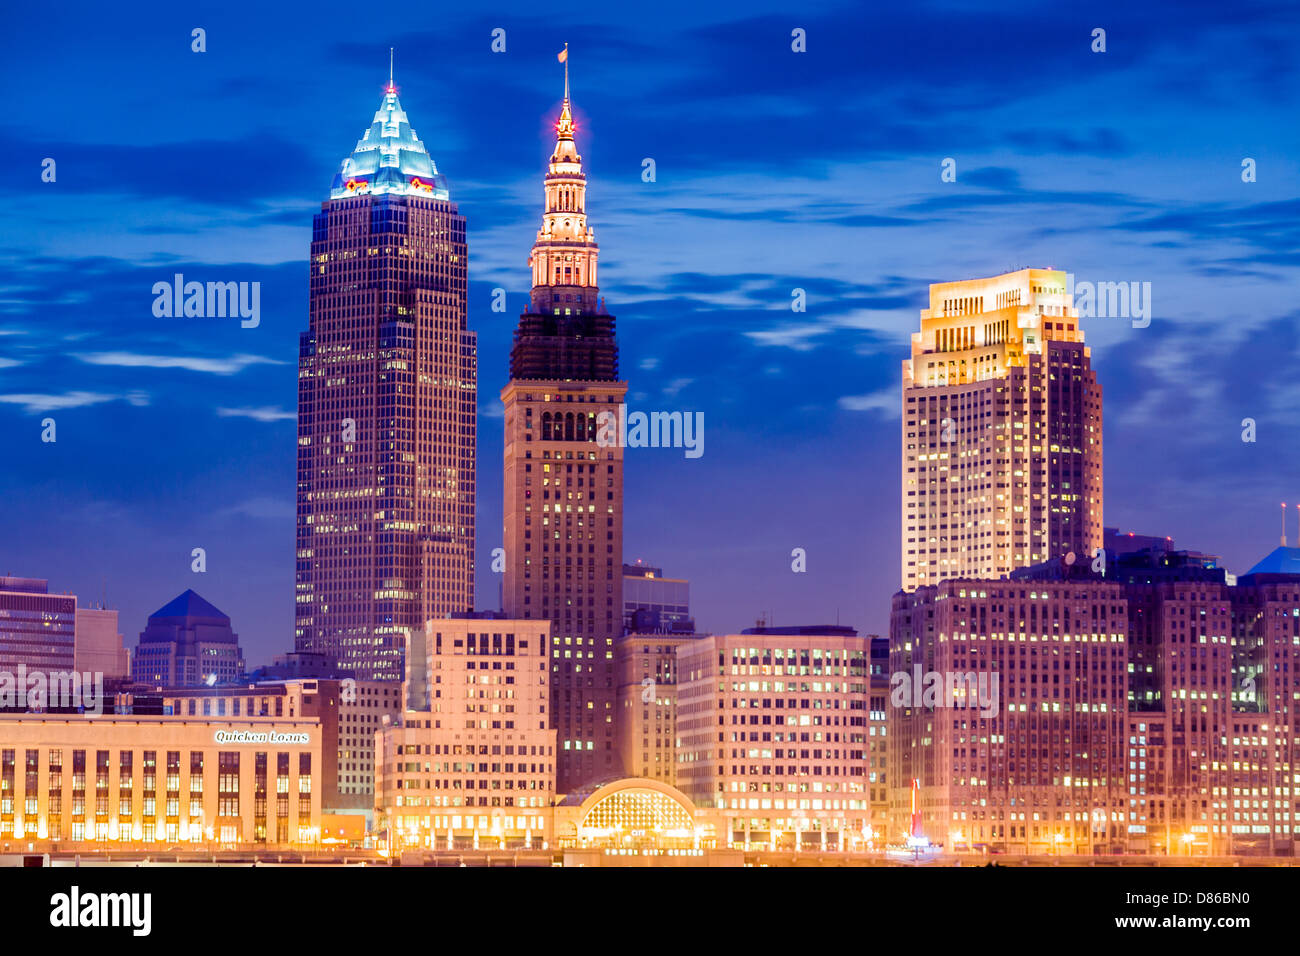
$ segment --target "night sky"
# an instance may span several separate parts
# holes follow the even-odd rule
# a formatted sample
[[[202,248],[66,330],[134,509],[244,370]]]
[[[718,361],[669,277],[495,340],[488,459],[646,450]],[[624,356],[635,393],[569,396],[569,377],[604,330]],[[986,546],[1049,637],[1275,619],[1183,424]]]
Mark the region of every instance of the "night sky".
[[[503,387],[511,333],[528,296],[527,256],[542,214],[542,179],[563,86],[556,54],[567,40],[590,220],[601,249],[601,289],[617,322],[631,409],[704,412],[705,455],[641,448],[627,451],[625,554],[689,579],[698,628],[731,633],[766,612],[776,624],[840,622],[883,634],[899,576],[899,371],[931,284],[1032,266],[1063,268],[1085,281],[1150,281],[1154,314],[1148,329],[1114,318],[1083,321],[1105,397],[1105,522],[1218,554],[1239,573],[1278,543],[1278,501],[1300,501],[1298,85],[1300,6],[1218,0],[1064,5],[745,3],[568,4],[566,20],[531,3],[501,3],[490,17],[448,4],[16,4],[6,11],[0,54],[3,85],[0,282],[0,572],[48,578],[53,588],[121,608],[120,628],[133,648],[147,615],[190,586],[230,615],[251,666],[292,648],[297,334],[306,328],[311,215],[380,103],[393,45],[401,101],[469,223],[471,325],[479,339],[479,606],[499,606],[489,552],[500,544]],[[237,319],[153,317],[151,286],[179,271],[188,279],[261,282],[261,326],[242,330]],[[192,548],[207,549],[207,573],[190,572]],[[794,547],[807,549],[807,573],[790,571]],[[940,182],[943,158],[956,159],[957,182]],[[44,417],[56,419],[57,443],[40,441]],[[206,29],[206,53],[191,52],[192,28]],[[493,288],[507,290],[507,312],[491,311]],[[1245,417],[1257,420],[1258,441],[1240,440]],[[807,290],[807,312],[791,311],[793,289]],[[793,29],[806,30],[807,53],[791,51]],[[43,158],[56,160],[57,181],[41,182]],[[1095,27],[1106,29],[1106,53],[1091,52]],[[1257,182],[1241,181],[1245,157],[1256,160]],[[506,30],[506,53],[490,51],[496,27]],[[642,181],[643,158],[655,160],[657,182]]]

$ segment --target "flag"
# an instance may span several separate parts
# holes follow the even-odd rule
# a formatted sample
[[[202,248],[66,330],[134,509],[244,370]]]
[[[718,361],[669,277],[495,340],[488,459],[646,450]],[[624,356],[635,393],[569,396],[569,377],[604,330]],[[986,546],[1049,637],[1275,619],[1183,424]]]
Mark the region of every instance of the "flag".
[[[557,56],[557,60],[562,63],[567,62],[567,43],[565,47]]]

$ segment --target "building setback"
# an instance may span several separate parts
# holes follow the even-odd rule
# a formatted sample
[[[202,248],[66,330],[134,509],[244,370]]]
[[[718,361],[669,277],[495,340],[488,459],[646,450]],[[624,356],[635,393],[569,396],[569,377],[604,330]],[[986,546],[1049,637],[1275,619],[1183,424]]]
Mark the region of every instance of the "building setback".
[[[955,578],[997,578],[1011,570],[1069,554],[1088,557],[1103,544],[1102,397],[1062,271],[1027,269],[989,278],[930,285],[930,308],[921,311],[921,331],[912,334],[911,358],[903,361],[902,420],[902,507],[901,586],[905,591]]]
[[[405,633],[420,630],[425,619],[472,608],[474,588],[476,400],[476,338],[467,328],[467,253],[465,223],[423,143],[416,137],[390,80],[372,124],[335,177],[329,197],[315,216],[311,249],[309,330],[300,336],[297,489],[296,651],[326,653],[356,679],[402,680]]]
[[[132,664],[132,679],[138,683],[156,687],[198,686],[209,682],[226,683],[240,679],[244,670],[244,660],[229,617],[192,590],[187,590],[149,617],[146,628],[141,633]]]
[[[614,640],[622,633],[623,449],[596,443],[601,413],[617,416],[628,386],[619,380],[614,317],[605,310],[597,285],[598,248],[584,208],[586,181],[577,147],[567,86],[544,184],[545,210],[530,257],[533,282],[528,310],[520,316],[511,353],[510,380],[500,394],[504,405],[504,542],[506,556],[502,603],[507,617],[551,621],[551,715],[557,730],[558,786],[563,792],[619,772],[615,735]]]
[[[412,642],[411,681],[419,686],[407,695],[424,703],[419,709],[408,709],[377,731],[376,829],[386,832],[390,849],[478,847],[480,839],[491,839],[493,846],[523,846],[549,829],[549,807],[555,803],[556,733],[549,720],[549,621],[507,619],[490,613],[429,621],[422,640]]]

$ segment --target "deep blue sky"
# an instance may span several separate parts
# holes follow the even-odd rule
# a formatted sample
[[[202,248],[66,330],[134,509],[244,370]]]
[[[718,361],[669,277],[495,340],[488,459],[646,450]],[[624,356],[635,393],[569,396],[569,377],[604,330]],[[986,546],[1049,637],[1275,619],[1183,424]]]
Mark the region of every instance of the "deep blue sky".
[[[0,282],[0,571],[49,578],[53,587],[117,606],[131,647],[150,613],[189,586],[228,612],[254,664],[292,647],[296,335],[305,327],[310,216],[379,103],[392,45],[402,102],[470,224],[470,326],[479,332],[479,600],[497,606],[488,553],[500,543],[501,389],[511,331],[528,292],[527,254],[540,218],[542,172],[563,80],[554,55],[568,40],[591,220],[602,249],[602,289],[618,323],[632,406],[705,412],[705,456],[653,449],[628,452],[626,553],[688,578],[700,628],[730,632],[767,610],[777,623],[835,621],[883,633],[898,577],[899,369],[930,284],[1028,265],[1059,267],[1083,279],[1151,281],[1155,316],[1146,330],[1109,318],[1084,323],[1105,393],[1106,522],[1222,554],[1229,570],[1243,571],[1276,543],[1278,500],[1300,500],[1297,341],[1300,204],[1297,118],[1300,21],[1296,4],[1186,0],[1165,4],[879,4],[748,1],[741,3],[567,4],[568,22],[529,3],[500,4],[490,17],[454,5],[258,4],[20,4],[6,12],[0,55],[3,84]],[[179,271],[191,278],[262,282],[262,323],[152,317],[150,287]],[[207,549],[208,573],[190,573],[191,548]],[[807,548],[808,573],[790,572],[791,548]],[[509,312],[490,312],[491,289],[507,288]],[[58,443],[42,444],[39,421],[56,418]],[[939,181],[942,158],[957,159],[957,183]],[[1107,53],[1090,52],[1092,28],[1107,29]],[[42,158],[57,159],[57,183],[40,182]],[[207,30],[207,53],[191,53],[191,28]],[[490,52],[492,28],[507,30],[507,53]],[[1258,420],[1258,443],[1239,440],[1246,416]],[[794,287],[807,289],[808,312],[790,312]],[[1257,160],[1258,182],[1241,182],[1242,158]],[[656,159],[657,183],[641,182],[642,158]],[[790,51],[793,28],[807,30],[807,53]]]

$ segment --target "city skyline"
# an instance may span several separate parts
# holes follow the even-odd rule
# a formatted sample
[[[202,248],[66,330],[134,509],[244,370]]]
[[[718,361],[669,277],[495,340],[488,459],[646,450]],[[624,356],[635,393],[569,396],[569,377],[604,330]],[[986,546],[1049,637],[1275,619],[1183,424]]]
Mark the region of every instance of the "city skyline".
[[[1240,573],[1270,549],[1294,451],[1283,441],[1288,387],[1252,371],[1295,317],[1284,291],[1294,266],[1286,124],[1268,120],[1294,78],[1277,41],[1257,41],[1253,69],[1226,67],[1211,76],[1207,115],[1229,129],[1224,103],[1242,91],[1251,122],[1238,157],[1186,148],[1175,161],[1145,142],[1150,122],[1185,110],[1192,80],[1179,89],[1156,78],[1161,66],[1203,50],[1205,28],[1231,46],[1256,29],[1197,8],[1144,63],[1114,40],[1128,29],[1152,39],[1154,23],[1111,10],[1111,52],[1088,52],[1089,24],[1077,24],[1079,65],[1090,77],[1048,91],[1078,106],[1123,75],[1146,79],[1158,108],[1138,122],[1124,106],[1044,133],[1028,120],[1016,135],[948,144],[934,130],[898,129],[888,145],[840,122],[841,140],[827,138],[837,111],[819,102],[847,49],[828,27],[847,15],[829,10],[808,19],[809,63],[763,86],[812,137],[820,162],[811,166],[781,137],[763,137],[769,154],[734,158],[764,127],[743,110],[709,138],[693,103],[668,113],[648,144],[632,132],[642,96],[616,96],[620,42],[596,30],[574,47],[581,133],[601,187],[591,214],[602,223],[607,284],[614,289],[634,407],[703,409],[710,427],[709,451],[699,463],[654,451],[633,452],[625,559],[645,558],[693,581],[700,630],[734,632],[768,611],[776,622],[841,619],[865,632],[884,633],[896,565],[897,364],[931,282],[997,274],[1017,260],[1064,267],[1091,281],[1153,280],[1157,307],[1149,328],[1103,317],[1083,322],[1107,399],[1107,523],[1221,554]],[[491,27],[464,26],[463,69],[432,77],[420,54],[429,37],[379,37],[335,50],[348,65],[317,105],[322,121],[283,131],[290,161],[270,164],[271,178],[225,172],[246,167],[236,152],[196,175],[197,191],[163,167],[144,179],[122,151],[70,149],[54,184],[34,183],[17,197],[19,215],[34,223],[34,258],[9,257],[24,279],[6,317],[0,410],[6,433],[19,435],[3,490],[35,507],[5,510],[0,570],[49,579],[53,590],[109,597],[129,635],[166,599],[192,586],[230,614],[255,663],[287,650],[293,625],[282,596],[293,565],[284,532],[292,523],[292,343],[306,308],[301,251],[310,215],[383,80],[388,46],[397,46],[396,78],[408,109],[470,221],[469,325],[481,331],[480,462],[480,525],[498,526],[500,416],[495,405],[511,324],[524,298],[520,264],[535,215],[535,167],[555,112],[553,55],[567,37],[510,21],[507,53],[490,54]],[[263,281],[263,319],[258,330],[206,319],[160,320],[150,314],[149,286],[178,272],[205,280]],[[495,70],[522,122],[499,116],[482,125],[445,97],[458,75],[481,81]],[[136,197],[104,203],[121,224],[110,247],[94,210],[74,234],[60,224],[60,204],[98,193]],[[195,230],[181,210],[160,210],[189,191],[191,201],[231,203],[248,227]],[[794,509],[765,479],[772,448],[828,464],[799,472]],[[789,24],[759,17],[736,28],[737,46],[771,42],[772,58],[789,54]],[[478,607],[496,607],[495,534],[477,538]],[[1019,25],[987,14],[967,33],[981,50]],[[1192,169],[1222,177],[1197,207],[1175,184]],[[67,317],[69,341],[45,345],[32,318],[48,312]],[[228,91],[247,106],[284,83],[273,76]],[[826,204],[869,180],[851,171],[855,155],[872,171],[867,202]],[[1125,237],[1125,254],[1065,239],[1066,234]],[[943,228],[954,238],[922,254],[907,237]],[[781,267],[746,236],[751,231],[779,237]],[[1030,104],[1041,94],[1011,81],[998,102]],[[923,87],[940,118],[946,67]],[[174,79],[202,84],[183,44]],[[649,82],[680,94],[684,81],[665,66]],[[58,111],[78,109],[53,76],[48,97]],[[259,105],[234,122],[233,133],[272,119]],[[1241,156],[1260,160],[1259,182],[1240,182]],[[1057,209],[1057,223],[1027,219],[1019,206]],[[47,414],[59,422],[58,444],[37,442]],[[890,25],[918,42],[923,31],[903,13]],[[846,234],[861,235],[861,258],[835,249]],[[1259,443],[1240,441],[1243,417],[1259,421]],[[208,549],[207,573],[190,572],[192,547]],[[807,549],[808,573],[792,574],[790,550]],[[808,312],[789,312],[792,289],[807,290]],[[509,146],[501,156],[472,139],[492,134]],[[104,126],[64,121],[92,143]],[[956,183],[939,179],[945,156],[957,157]],[[642,158],[657,159],[658,182],[642,182]],[[723,342],[701,357],[691,334]],[[492,312],[492,289],[506,289],[507,311]],[[652,36],[635,49],[647,59],[660,49]],[[1110,183],[1080,192],[1090,170]],[[231,249],[248,250],[251,264],[231,265]],[[85,303],[101,303],[103,319],[86,320]],[[128,70],[122,90],[148,88]],[[788,173],[775,197],[768,171]],[[172,142],[201,137],[178,124]],[[1063,158],[1075,189],[1059,185]],[[739,93],[715,76],[710,89]],[[58,533],[33,533],[48,518]],[[702,69],[684,56],[676,70]],[[727,482],[727,497],[704,493]]]
[[[50,927],[151,927],[151,913],[195,912],[167,871],[338,867],[340,900],[353,873],[449,867],[878,868],[872,882],[926,896],[923,869],[956,868],[997,907],[1011,870],[1042,871],[1026,901],[1058,919],[1070,876],[1087,877],[1085,925],[1249,929],[1255,912],[1243,872],[1300,865],[1300,524],[1295,374],[1300,266],[1300,6],[1096,2],[1084,10],[937,1],[876,10],[837,0],[627,8],[415,10],[402,24],[335,3],[181,10],[146,0],[126,19],[77,1],[13,18],[22,43],[0,66],[27,106],[0,120],[18,174],[0,183],[9,216],[0,315],[0,697],[0,869],[73,867],[66,893],[46,894]],[[1222,878],[1192,892],[1147,892],[1182,867],[1216,867]],[[92,892],[141,877],[154,893]],[[272,892],[272,921],[303,922]],[[305,926],[350,926],[347,915],[310,916]]]

